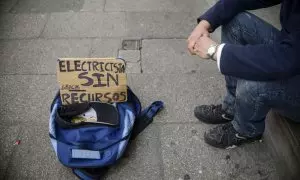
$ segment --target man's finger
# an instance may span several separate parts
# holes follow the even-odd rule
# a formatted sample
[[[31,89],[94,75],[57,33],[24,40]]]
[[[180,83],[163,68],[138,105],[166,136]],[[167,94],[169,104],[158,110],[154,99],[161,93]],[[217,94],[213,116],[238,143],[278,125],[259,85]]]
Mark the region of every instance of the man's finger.
[[[210,34],[208,33],[204,33],[203,36],[208,37],[210,37]]]
[[[196,43],[195,41],[189,41],[188,48],[189,52],[193,55],[195,54],[194,49],[194,47]]]
[[[190,39],[190,37],[185,41],[188,43],[189,43]]]

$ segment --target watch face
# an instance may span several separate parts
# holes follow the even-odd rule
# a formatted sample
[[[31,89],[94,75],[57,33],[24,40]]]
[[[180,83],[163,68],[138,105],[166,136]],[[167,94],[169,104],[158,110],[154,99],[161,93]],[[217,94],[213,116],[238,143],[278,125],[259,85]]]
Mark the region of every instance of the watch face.
[[[213,55],[215,52],[216,48],[214,47],[210,47],[208,50],[208,54],[211,55]]]

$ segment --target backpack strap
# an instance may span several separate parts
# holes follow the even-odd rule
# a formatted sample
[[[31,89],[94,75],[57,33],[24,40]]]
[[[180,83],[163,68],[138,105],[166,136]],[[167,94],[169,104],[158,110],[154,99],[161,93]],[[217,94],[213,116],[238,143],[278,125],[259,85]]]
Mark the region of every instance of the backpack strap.
[[[102,168],[73,168],[72,170],[73,172],[79,179],[84,180],[99,180],[103,178],[105,176],[109,169],[109,167],[104,167]]]
[[[141,112],[141,114],[137,117],[135,122],[133,128],[131,135],[131,140],[135,139],[138,135],[139,134],[149,125],[153,122],[153,118],[159,111],[163,109],[164,105],[165,104],[161,101],[156,101],[151,104],[151,105]]]

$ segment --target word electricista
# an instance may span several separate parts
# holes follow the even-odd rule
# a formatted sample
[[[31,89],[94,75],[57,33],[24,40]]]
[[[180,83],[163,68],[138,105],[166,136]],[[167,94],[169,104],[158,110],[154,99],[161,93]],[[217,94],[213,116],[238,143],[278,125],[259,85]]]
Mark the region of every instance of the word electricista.
[[[60,60],[59,63],[59,71],[62,72],[72,72],[74,71],[79,72],[84,71],[82,72],[92,71],[105,72],[120,73],[124,73],[125,71],[125,67],[123,63],[102,62],[94,61],[93,62],[89,61],[80,60],[68,61]]]

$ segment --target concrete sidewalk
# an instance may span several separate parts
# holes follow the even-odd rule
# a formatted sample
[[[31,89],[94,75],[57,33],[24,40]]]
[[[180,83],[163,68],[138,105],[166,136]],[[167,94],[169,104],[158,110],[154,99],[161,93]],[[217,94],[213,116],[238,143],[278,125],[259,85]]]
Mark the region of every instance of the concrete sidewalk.
[[[133,142],[125,158],[115,167],[111,169],[106,179],[117,180],[161,180],[200,180],[237,179],[250,180],[267,179],[274,180],[279,179],[275,166],[276,160],[272,156],[270,150],[264,142],[246,145],[232,150],[221,150],[213,148],[204,143],[203,132],[213,126],[200,123],[193,115],[193,110],[196,105],[220,103],[225,90],[223,78],[218,71],[215,63],[187,55],[186,39],[196,25],[196,18],[213,4],[214,0],[58,0],[1,0],[0,5],[0,110],[0,144],[0,179],[76,179],[69,169],[61,166],[51,148],[48,133],[48,127],[49,107],[58,87],[55,74],[55,65],[58,57],[92,57],[121,56],[128,61],[128,73],[129,84],[135,93],[141,98],[142,104],[146,106],[155,100],[163,100],[167,107],[155,118],[155,122]],[[278,7],[258,11],[254,12],[278,27]],[[220,41],[220,29],[212,36],[216,41]],[[18,145],[13,145],[18,138],[22,142]]]

